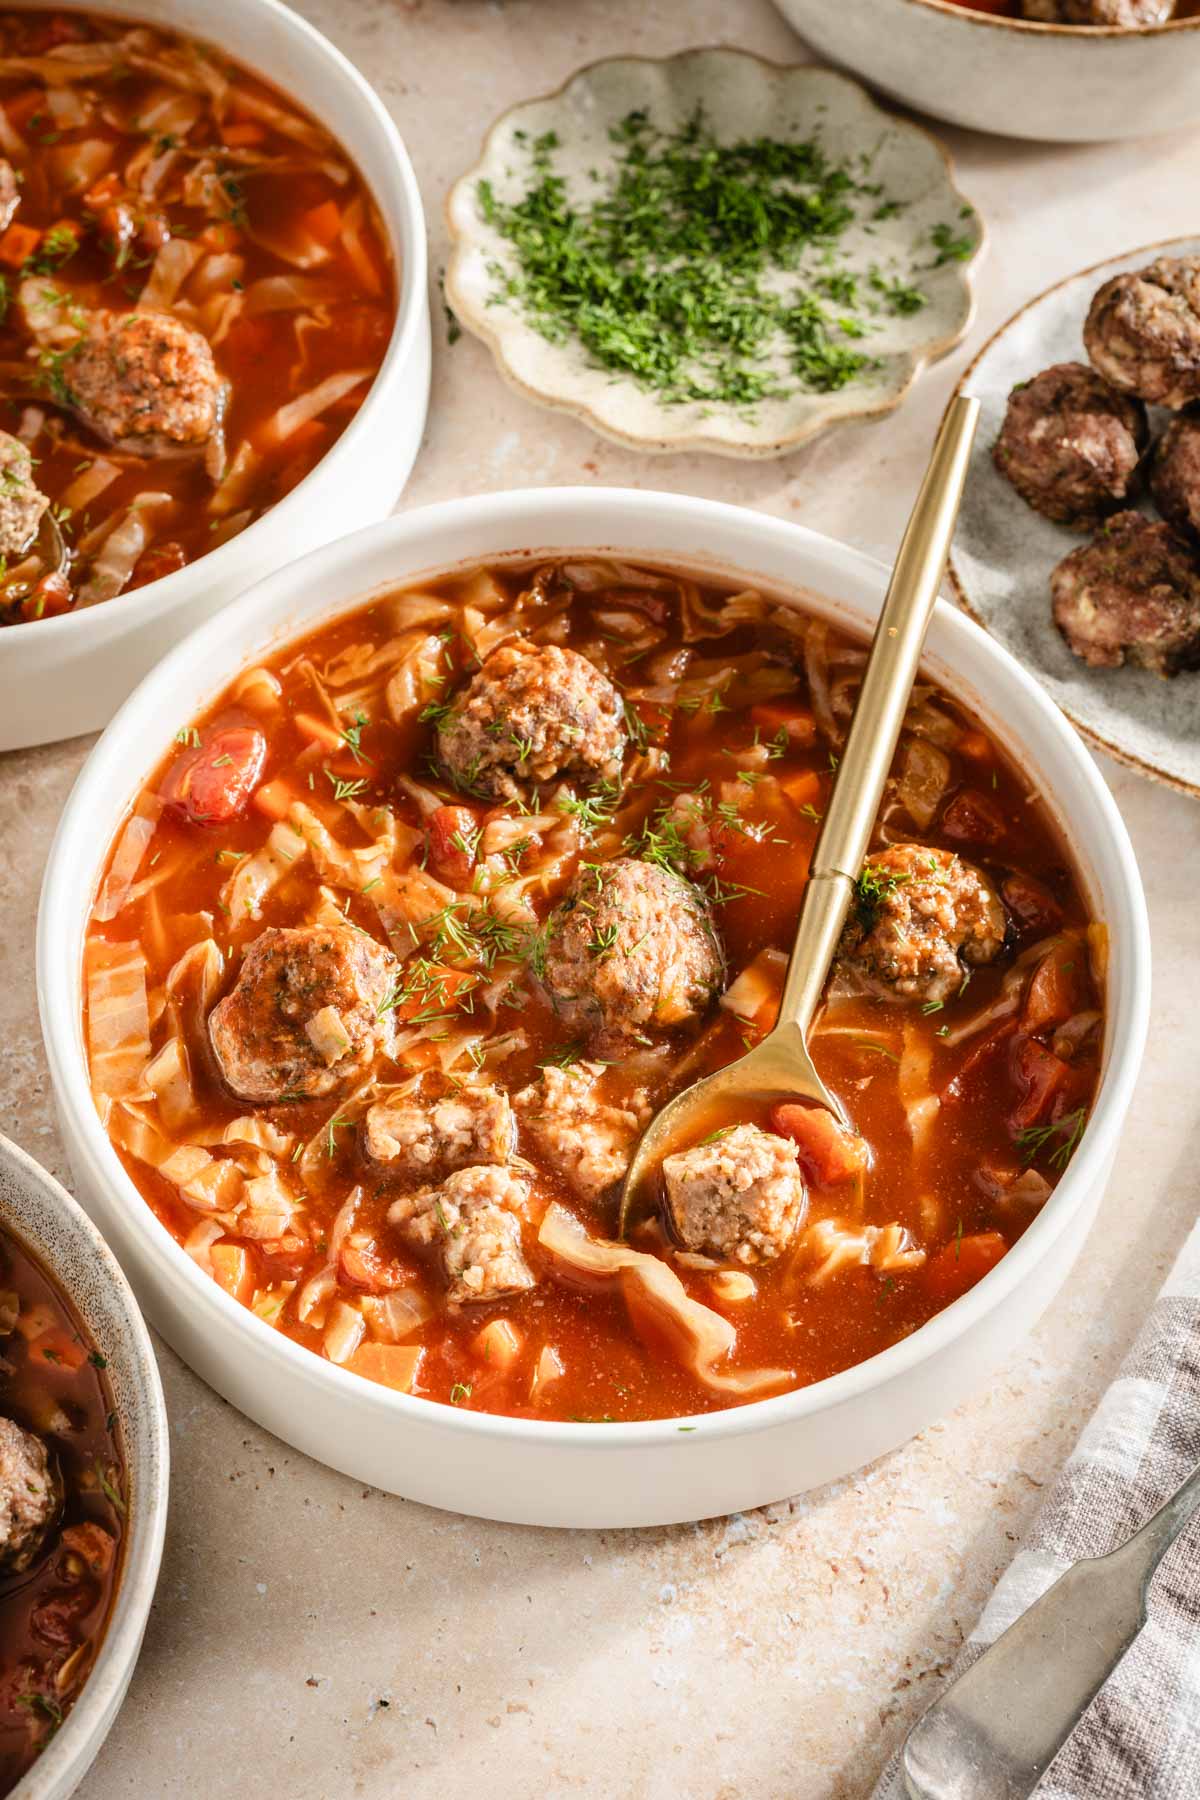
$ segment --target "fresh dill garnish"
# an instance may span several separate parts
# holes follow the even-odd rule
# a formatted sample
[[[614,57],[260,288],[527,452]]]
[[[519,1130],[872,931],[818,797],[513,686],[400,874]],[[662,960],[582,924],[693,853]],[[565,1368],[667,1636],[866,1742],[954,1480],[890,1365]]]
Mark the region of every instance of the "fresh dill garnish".
[[[472,1392],[472,1385],[468,1383],[457,1382],[450,1388],[449,1401],[450,1405],[457,1405],[466,1400],[470,1399]]]
[[[344,780],[327,768],[323,771],[333,787],[333,796],[336,803],[359,797],[366,789],[368,784],[365,779]]]
[[[1016,1133],[1016,1142],[1022,1150],[1026,1164],[1032,1163],[1038,1155],[1047,1152],[1050,1166],[1060,1170],[1066,1167],[1078,1146],[1087,1121],[1087,1108],[1080,1106],[1069,1113],[1046,1124],[1025,1127]]]
[[[558,169],[559,137],[552,131],[519,142],[529,166],[519,199],[502,198],[490,180],[480,180],[475,189],[480,216],[505,242],[506,251],[490,265],[492,303],[510,306],[550,343],[580,342],[592,364],[629,378],[670,404],[726,405],[742,410],[798,391],[831,392],[874,373],[879,360],[859,345],[879,313],[913,311],[925,299],[903,279],[912,269],[868,287],[836,261],[838,241],[854,222],[887,215],[896,205],[861,178],[861,164],[839,161],[814,139],[802,142],[755,137],[722,144],[699,110],[683,125],[661,130],[643,110],[634,110],[610,130],[612,160],[579,198]],[[970,253],[974,240],[946,229],[934,243],[943,259]]]

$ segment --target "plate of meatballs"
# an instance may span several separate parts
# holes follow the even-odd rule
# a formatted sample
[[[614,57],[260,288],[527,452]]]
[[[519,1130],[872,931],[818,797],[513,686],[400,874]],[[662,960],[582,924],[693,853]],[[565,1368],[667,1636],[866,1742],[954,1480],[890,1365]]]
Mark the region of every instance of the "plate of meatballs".
[[[1098,748],[1184,791],[1200,793],[1200,239],[1186,238],[1137,250],[1068,278],[1030,303],[990,339],[961,384],[980,396],[983,412],[950,572],[961,604],[1041,680],[1074,723]]]

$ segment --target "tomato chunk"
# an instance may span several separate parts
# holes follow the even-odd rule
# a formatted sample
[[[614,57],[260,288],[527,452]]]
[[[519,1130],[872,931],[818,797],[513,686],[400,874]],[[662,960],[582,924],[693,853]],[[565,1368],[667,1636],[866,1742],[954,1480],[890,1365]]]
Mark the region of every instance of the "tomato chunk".
[[[1013,872],[1001,882],[1001,895],[1009,914],[1021,935],[1035,938],[1057,928],[1062,922],[1062,909],[1048,889],[1040,882],[1027,874]]]
[[[1020,1096],[1009,1117],[1010,1129],[1015,1133],[1049,1119],[1055,1101],[1072,1076],[1072,1067],[1034,1038],[1018,1034],[1013,1040],[1009,1067]]]
[[[949,802],[943,814],[942,828],[946,836],[955,842],[977,845],[995,845],[1005,836],[1006,822],[1000,807],[990,797],[976,789],[964,788]]]
[[[461,805],[446,805],[436,809],[427,820],[427,840],[429,848],[429,863],[433,873],[457,888],[469,885],[475,865],[478,845],[479,827],[475,813],[469,808]]]
[[[153,546],[144,552],[134,568],[130,584],[131,589],[138,588],[178,571],[187,565],[187,554],[178,542],[172,540]]]
[[[925,1264],[922,1276],[925,1287],[940,1305],[946,1305],[966,1292],[985,1276],[1001,1259],[1007,1248],[1005,1240],[997,1231],[955,1237]]]
[[[1060,946],[1048,953],[1039,964],[1029,983],[1022,1013],[1022,1024],[1028,1032],[1040,1032],[1050,1026],[1064,1023],[1081,1009],[1083,1002],[1077,957],[1083,950],[1073,952]]]
[[[850,1131],[823,1107],[786,1103],[772,1107],[769,1123],[774,1132],[792,1139],[798,1146],[800,1164],[809,1180],[820,1186],[836,1185],[850,1179],[868,1166],[870,1152],[866,1141]]]
[[[266,741],[263,733],[253,726],[229,725],[208,730],[198,744],[186,749],[169,768],[162,790],[163,801],[191,824],[224,824],[244,812],[261,775],[266,756]]]
[[[792,746],[810,746],[816,741],[816,721],[811,711],[799,703],[784,701],[763,701],[749,708],[749,718],[765,738],[774,739],[783,733]]]

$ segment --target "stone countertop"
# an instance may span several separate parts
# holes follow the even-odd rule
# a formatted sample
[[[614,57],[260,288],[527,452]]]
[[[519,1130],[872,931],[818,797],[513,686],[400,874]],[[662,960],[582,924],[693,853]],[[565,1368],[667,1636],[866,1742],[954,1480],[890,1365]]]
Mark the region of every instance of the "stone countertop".
[[[972,1402],[856,1478],[746,1516],[651,1532],[558,1533],[480,1523],[390,1498],[316,1466],[247,1422],[159,1345],[172,1428],[173,1502],[162,1577],[139,1668],[119,1721],[80,1793],[86,1798],[238,1795],[241,1800],[436,1800],[482,1790],[513,1800],[572,1793],[642,1800],[857,1800],[935,1687],[1131,1337],[1197,1208],[1189,1147],[1200,1121],[1192,1008],[1200,967],[1183,861],[1196,868],[1197,805],[1105,762],[1147,882],[1158,976],[1148,1056],[1109,1193],[1071,1279],[1039,1328]],[[945,129],[963,188],[985,216],[992,243],[979,272],[979,316],[966,345],[925,377],[900,413],[878,425],[841,429],[787,460],[752,465],[692,457],[640,458],[510,393],[473,339],[450,346],[435,306],[435,375],[428,434],[403,505],[525,484],[601,482],[699,492],[799,520],[886,557],[897,540],[949,387],[982,338],[1037,289],[1084,264],[1194,226],[1195,135],[1116,146],[1034,146]],[[446,258],[442,199],[497,112],[606,53],[660,54],[722,40],[792,62],[805,52],[766,0],[506,0],[300,0],[299,8],[371,76],[404,133],[425,196],[435,273]],[[0,902],[7,925],[0,948],[0,1127],[65,1179],[35,1012],[32,934],[40,874],[55,822],[89,740],[0,758]]]

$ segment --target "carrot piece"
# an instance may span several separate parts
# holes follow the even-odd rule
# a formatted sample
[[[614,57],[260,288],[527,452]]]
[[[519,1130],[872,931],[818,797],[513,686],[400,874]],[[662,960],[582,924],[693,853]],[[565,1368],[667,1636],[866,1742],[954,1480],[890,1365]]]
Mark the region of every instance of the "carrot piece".
[[[42,232],[15,221],[8,227],[0,238],[0,262],[13,268],[20,268],[36,250],[42,238]]]
[[[309,235],[321,244],[330,245],[339,237],[342,227],[342,213],[336,202],[330,198],[302,214],[299,223]]]
[[[79,1369],[87,1358],[87,1351],[66,1332],[57,1328],[45,1332],[30,1344],[28,1354],[30,1362],[43,1367],[62,1367],[72,1371]]]
[[[789,1137],[797,1144],[800,1163],[809,1179],[821,1186],[837,1185],[864,1171],[869,1164],[870,1152],[865,1140],[848,1130],[823,1107],[786,1103],[773,1107],[770,1116],[770,1128],[779,1135]]]
[[[221,128],[221,134],[224,144],[229,147],[254,147],[264,142],[267,134],[264,127],[256,121],[247,119],[223,124]]]
[[[814,744],[816,737],[816,724],[814,716],[808,708],[794,702],[782,701],[764,701],[749,708],[749,718],[764,733],[773,737],[784,731],[790,743],[798,746]]]
[[[216,221],[208,226],[200,235],[199,241],[208,247],[223,252],[235,250],[242,240],[241,233],[227,221]]]
[[[291,806],[301,797],[285,778],[276,777],[260,786],[255,792],[251,802],[256,809],[272,820],[279,821],[287,818]]]
[[[821,778],[814,770],[805,770],[784,773],[778,777],[780,787],[794,805],[802,809],[807,806],[814,806],[821,796]]]
[[[370,1342],[360,1346],[343,1366],[364,1377],[401,1392],[412,1393],[422,1355],[421,1347],[394,1345]]]
[[[339,751],[345,747],[341,734],[328,721],[311,714],[301,713],[295,715],[294,722],[297,728],[309,741],[332,751]]]
[[[1007,1248],[1004,1238],[997,1232],[987,1232],[966,1236],[959,1236],[946,1245],[929,1261],[923,1272],[924,1285],[941,1305],[947,1305],[965,1293],[986,1275],[1002,1258]]]
[[[253,1290],[254,1278],[248,1251],[244,1246],[218,1243],[211,1248],[210,1254],[214,1278],[226,1293],[243,1304],[248,1301]]]
[[[502,1371],[511,1367],[521,1352],[522,1339],[508,1320],[496,1318],[487,1322],[472,1340],[472,1350],[492,1369]]]

